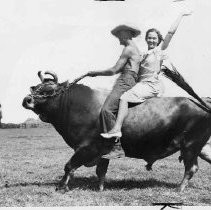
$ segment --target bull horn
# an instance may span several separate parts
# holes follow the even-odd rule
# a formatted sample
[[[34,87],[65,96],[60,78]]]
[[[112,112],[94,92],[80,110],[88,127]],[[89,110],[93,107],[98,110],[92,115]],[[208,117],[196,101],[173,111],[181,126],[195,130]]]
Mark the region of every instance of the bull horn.
[[[38,74],[38,78],[39,77],[42,83],[43,83],[44,79],[44,77],[41,70],[40,72],[39,70]]]
[[[51,71],[46,71],[45,74],[49,74],[50,75],[54,78],[54,82],[57,83],[58,83],[58,78],[55,72]]]

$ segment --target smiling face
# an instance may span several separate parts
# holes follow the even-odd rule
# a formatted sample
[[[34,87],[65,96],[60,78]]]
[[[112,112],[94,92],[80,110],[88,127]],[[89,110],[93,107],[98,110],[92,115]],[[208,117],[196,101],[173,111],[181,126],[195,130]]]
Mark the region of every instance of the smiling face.
[[[153,31],[151,32],[149,32],[146,38],[146,41],[148,46],[148,50],[153,49],[158,46],[159,42],[159,38],[157,33]]]

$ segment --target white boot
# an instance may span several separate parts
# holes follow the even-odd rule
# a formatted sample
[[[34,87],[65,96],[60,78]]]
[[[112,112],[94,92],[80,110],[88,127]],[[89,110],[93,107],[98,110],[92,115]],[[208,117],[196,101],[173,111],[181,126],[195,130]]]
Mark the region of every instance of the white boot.
[[[115,137],[118,138],[122,137],[122,133],[120,130],[119,132],[111,133],[101,133],[100,135],[105,138],[111,138]]]

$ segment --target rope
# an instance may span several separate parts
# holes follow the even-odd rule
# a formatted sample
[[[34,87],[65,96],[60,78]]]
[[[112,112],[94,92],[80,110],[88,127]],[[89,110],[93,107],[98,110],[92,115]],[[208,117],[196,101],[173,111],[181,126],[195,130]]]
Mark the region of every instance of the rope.
[[[72,82],[68,84],[65,88],[62,85],[56,92],[55,88],[52,94],[48,94],[40,95],[39,93],[41,89],[42,89],[45,84],[41,85],[38,89],[31,94],[32,97],[35,98],[40,99],[47,98],[51,98],[61,94],[62,93],[63,93],[70,88],[70,87],[78,82],[87,76],[89,75],[87,74],[85,74],[77,78]]]
[[[87,76],[89,75],[87,73],[77,78],[71,83],[70,82],[70,86],[74,85],[75,84]]]

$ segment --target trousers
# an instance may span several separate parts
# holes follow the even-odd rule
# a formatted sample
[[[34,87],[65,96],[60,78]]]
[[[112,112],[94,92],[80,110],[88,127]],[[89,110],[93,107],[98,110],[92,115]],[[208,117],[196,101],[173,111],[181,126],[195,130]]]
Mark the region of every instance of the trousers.
[[[118,111],[120,98],[122,94],[130,89],[135,86],[136,82],[137,82],[138,76],[134,71],[126,70],[128,71],[123,71],[116,81],[116,82],[111,92],[106,99],[103,106],[102,107],[100,115],[100,121],[103,134],[104,133],[105,133],[112,129],[114,125],[116,120],[116,116]]]

